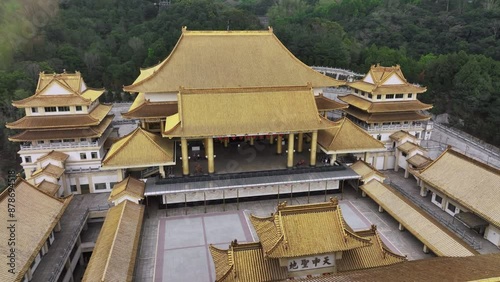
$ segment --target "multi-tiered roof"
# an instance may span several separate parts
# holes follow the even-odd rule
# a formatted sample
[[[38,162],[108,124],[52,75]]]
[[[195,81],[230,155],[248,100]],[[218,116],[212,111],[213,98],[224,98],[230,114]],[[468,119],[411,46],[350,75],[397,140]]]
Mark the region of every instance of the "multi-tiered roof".
[[[425,104],[417,100],[417,94],[424,93],[427,88],[409,83],[404,76],[399,65],[388,67],[377,66],[371,66],[370,70],[362,80],[348,83],[348,86],[354,89],[354,93],[341,97],[341,100],[349,104],[349,108],[343,110],[348,114],[358,119],[367,123],[378,123],[404,121],[418,121],[427,120],[431,117],[419,112],[432,108],[432,105]]]
[[[91,138],[100,137],[108,127],[113,119],[113,115],[108,115],[111,109],[111,105],[103,105],[98,103],[98,98],[104,93],[104,89],[94,89],[87,87],[80,73],[75,73],[49,74],[41,73],[39,79],[35,94],[25,99],[13,102],[13,105],[18,108],[26,108],[28,115],[16,121],[6,124],[7,128],[23,130],[22,132],[8,139],[18,142],[48,139]],[[41,112],[51,110],[50,114],[43,113]]]

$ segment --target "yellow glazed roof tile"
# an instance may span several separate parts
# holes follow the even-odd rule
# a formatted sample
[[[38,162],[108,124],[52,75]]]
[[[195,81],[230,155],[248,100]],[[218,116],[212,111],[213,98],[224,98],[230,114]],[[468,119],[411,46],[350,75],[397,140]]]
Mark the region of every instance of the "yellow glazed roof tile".
[[[310,131],[332,127],[331,123],[319,116],[315,101],[310,87],[302,86],[303,87],[249,88],[227,89],[181,90],[179,95],[178,114],[167,118],[164,136],[173,137],[196,137],[265,134]],[[171,118],[176,120],[178,115],[179,124],[170,123]]]
[[[330,202],[326,203],[295,206],[287,206],[286,203],[280,204],[275,214],[267,218],[259,218],[252,215],[250,219],[257,233],[262,244],[265,257],[272,258],[288,258],[320,254],[331,253],[364,247],[370,245],[370,240],[359,237],[347,229],[339,207],[337,199],[333,198]]]
[[[144,210],[144,206],[126,200],[119,204],[109,209],[101,230],[98,237],[91,257],[83,277],[82,281],[94,282],[95,281],[121,281],[125,282],[133,280],[133,275],[142,224]]]
[[[460,238],[427,214],[414,204],[405,198],[391,187],[376,180],[372,180],[360,187],[367,195],[381,206],[386,211],[438,256],[472,256],[478,254],[475,250],[460,239]]]
[[[378,151],[385,150],[384,144],[378,140],[377,140],[360,128],[347,118],[344,118],[334,123],[334,127],[327,129],[318,131],[318,141],[319,145],[329,152],[338,153],[345,153],[373,151]]]
[[[15,231],[16,237],[16,274],[14,275],[8,272],[9,267],[7,263],[0,263],[0,281],[21,281],[24,274],[28,271],[31,264],[45,243],[54,227],[56,226],[73,196],[71,196],[61,199],[56,198],[45,193],[39,189],[22,179],[18,178],[14,186],[15,200],[15,211],[14,216],[16,227]],[[0,215],[0,220],[6,224],[13,218],[9,217],[8,209],[9,199],[9,190],[5,189],[0,195],[0,207],[3,212]],[[5,243],[0,245],[0,252],[3,256],[9,254],[10,246],[7,244],[10,234],[4,226],[5,231],[0,232],[0,238]]]
[[[174,156],[174,142],[168,139],[147,131],[139,127],[127,135],[117,140],[111,147],[102,162],[102,167],[106,169],[109,168],[119,168],[142,167],[157,166],[171,164],[175,163]]]
[[[314,87],[325,87],[342,85],[343,83],[315,71],[300,61],[288,51],[276,37],[271,30],[267,31],[189,31],[184,28],[179,40],[169,56],[160,64],[151,68],[144,69],[133,84],[124,88],[125,91],[134,92],[177,92],[179,87],[204,89],[213,88],[256,87],[269,86],[301,86],[311,82]]]
[[[448,196],[454,201],[473,212],[497,227],[500,227],[500,170],[466,156],[448,147],[436,160],[422,170],[417,176],[439,192]]]

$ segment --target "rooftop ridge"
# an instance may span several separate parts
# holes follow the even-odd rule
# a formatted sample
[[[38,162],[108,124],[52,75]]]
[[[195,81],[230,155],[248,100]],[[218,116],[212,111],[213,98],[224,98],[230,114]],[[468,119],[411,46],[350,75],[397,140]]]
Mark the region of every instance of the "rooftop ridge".
[[[211,93],[209,94],[230,93],[244,93],[265,92],[261,90],[266,90],[271,92],[290,91],[311,91],[312,86],[309,82],[307,85],[301,86],[263,86],[247,87],[237,88],[233,87],[227,88],[188,88],[180,87],[180,91],[181,95],[188,94]]]

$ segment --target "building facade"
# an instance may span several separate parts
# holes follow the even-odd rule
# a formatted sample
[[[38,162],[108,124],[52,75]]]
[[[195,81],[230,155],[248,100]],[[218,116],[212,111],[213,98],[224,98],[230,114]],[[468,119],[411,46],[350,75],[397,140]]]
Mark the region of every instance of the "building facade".
[[[19,142],[21,163],[27,180],[36,186],[41,185],[52,186],[58,195],[66,195],[72,193],[88,193],[109,192],[114,184],[123,178],[115,171],[104,171],[100,169],[102,159],[106,152],[105,146],[106,140],[114,133],[111,123],[114,117],[110,113],[111,105],[101,104],[98,99],[104,93],[104,89],[94,89],[87,87],[80,73],[49,74],[41,73],[39,79],[35,94],[25,99],[13,102],[14,107],[25,110],[25,116],[16,121],[6,124],[7,128],[19,130],[19,134],[9,137],[10,141]],[[60,186],[56,190],[53,186]]]

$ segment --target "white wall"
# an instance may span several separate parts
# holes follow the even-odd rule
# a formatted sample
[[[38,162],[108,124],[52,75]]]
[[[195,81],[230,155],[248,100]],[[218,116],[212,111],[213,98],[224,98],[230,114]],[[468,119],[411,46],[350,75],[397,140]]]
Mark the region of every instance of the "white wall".
[[[293,188],[291,184],[285,185],[261,186],[233,189],[224,189],[214,190],[190,192],[186,193],[186,199],[185,198],[184,193],[179,193],[163,195],[163,203],[171,204],[174,203],[182,203],[186,200],[189,202],[220,199],[226,198],[227,199],[234,199],[238,197],[246,197],[272,195],[277,195],[279,190],[280,197],[284,200],[290,199],[290,195],[293,189],[293,193],[312,191],[325,191],[325,181],[320,182],[314,182],[310,183],[310,189],[309,187],[309,183],[293,184]],[[339,187],[339,181],[333,180],[328,182],[326,187],[330,194],[334,190],[338,191]]]
[[[153,102],[162,102],[173,101],[177,101],[177,92],[172,92],[170,93],[145,93],[145,99],[150,101]]]
[[[484,238],[491,242],[496,246],[500,248],[500,229],[495,227],[490,224],[486,229],[485,231]]]

